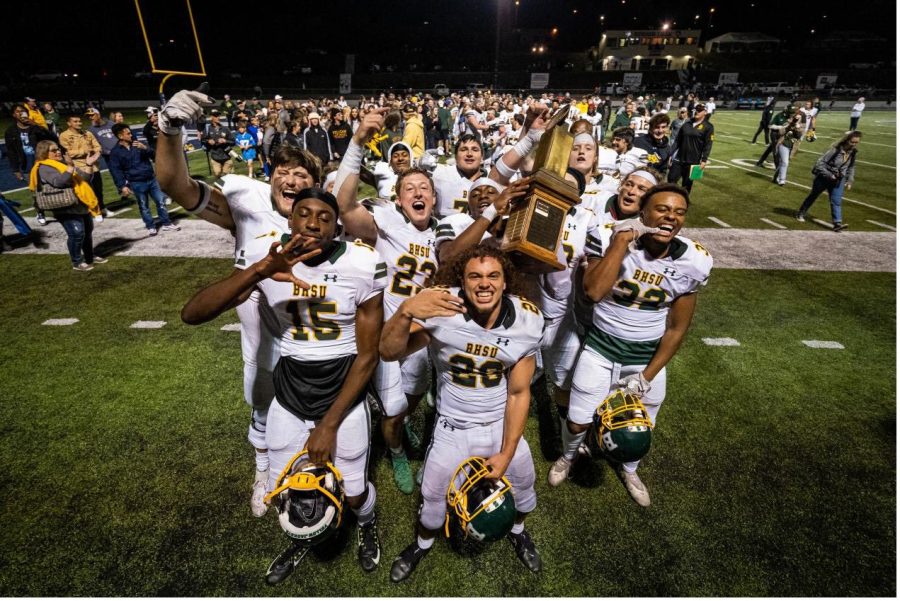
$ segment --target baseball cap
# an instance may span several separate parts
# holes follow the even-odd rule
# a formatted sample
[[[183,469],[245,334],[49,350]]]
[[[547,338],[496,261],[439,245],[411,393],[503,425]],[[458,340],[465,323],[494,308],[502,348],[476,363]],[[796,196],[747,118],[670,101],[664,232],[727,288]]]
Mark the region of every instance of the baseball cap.
[[[85,115],[100,114],[99,110],[96,109],[96,108],[90,107],[85,110]]]
[[[320,119],[320,115],[316,112],[312,112],[308,115],[308,119]]]
[[[32,97],[28,96],[27,96],[24,98],[26,102],[32,102],[36,101],[36,99]]]
[[[705,104],[701,103],[697,103],[694,107],[694,112],[701,111],[707,112],[707,108]]]
[[[148,106],[145,110],[145,111],[148,115],[159,112],[159,109],[156,107]]]
[[[404,104],[401,110],[405,113],[416,113],[417,111],[417,105],[411,102],[407,102],[409,103]]]
[[[211,117],[212,116],[216,116],[220,115],[220,111],[216,109],[212,109],[210,112]]]
[[[277,94],[274,96],[274,100],[281,100],[284,98],[280,95]]]

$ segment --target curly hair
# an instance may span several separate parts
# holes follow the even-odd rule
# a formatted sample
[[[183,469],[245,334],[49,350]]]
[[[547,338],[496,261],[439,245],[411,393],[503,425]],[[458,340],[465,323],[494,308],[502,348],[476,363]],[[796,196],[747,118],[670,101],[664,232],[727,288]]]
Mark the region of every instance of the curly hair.
[[[442,286],[463,288],[464,284],[466,267],[470,260],[492,258],[498,261],[501,265],[506,286],[505,292],[523,297],[521,285],[517,276],[517,271],[508,256],[496,246],[492,244],[481,243],[464,251],[449,262],[441,266],[435,275],[434,281],[435,285]]]

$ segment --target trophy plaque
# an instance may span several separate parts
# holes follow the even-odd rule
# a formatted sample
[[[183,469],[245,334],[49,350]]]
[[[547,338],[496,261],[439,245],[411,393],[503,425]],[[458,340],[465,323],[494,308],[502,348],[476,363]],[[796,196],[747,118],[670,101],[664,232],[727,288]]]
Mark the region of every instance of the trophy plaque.
[[[526,195],[511,208],[500,248],[507,253],[518,268],[527,273],[544,273],[563,270],[566,266],[558,261],[557,252],[566,216],[572,206],[581,203],[576,185],[564,179],[574,138],[566,129],[563,119],[568,112],[568,105],[560,108],[549,121],[536,153],[532,175],[533,180]]]

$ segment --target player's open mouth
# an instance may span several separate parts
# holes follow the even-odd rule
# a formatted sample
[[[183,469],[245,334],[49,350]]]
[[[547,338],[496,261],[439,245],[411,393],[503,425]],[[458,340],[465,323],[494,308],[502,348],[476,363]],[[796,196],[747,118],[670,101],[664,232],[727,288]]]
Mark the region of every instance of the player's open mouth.
[[[475,296],[477,301],[482,302],[486,302],[491,301],[494,297],[494,292],[491,290],[486,290],[482,291],[476,291]]]
[[[283,190],[282,195],[284,198],[293,202],[297,199],[299,195],[299,191],[289,190]]]
[[[412,206],[413,210],[418,211],[424,211],[426,207],[426,204],[422,201],[414,201],[411,206]]]

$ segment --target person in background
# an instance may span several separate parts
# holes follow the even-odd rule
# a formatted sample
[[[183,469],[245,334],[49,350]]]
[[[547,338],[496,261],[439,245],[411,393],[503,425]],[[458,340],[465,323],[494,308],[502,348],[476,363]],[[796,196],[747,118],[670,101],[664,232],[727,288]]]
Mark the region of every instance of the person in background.
[[[242,158],[247,162],[248,168],[248,177],[253,178],[254,174],[253,167],[254,160],[256,159],[256,152],[255,148],[256,142],[255,136],[249,133],[246,121],[240,120],[237,124],[237,128],[238,132],[235,137],[235,143],[241,150]]]
[[[858,123],[865,108],[865,97],[860,97],[857,102],[852,108],[850,114],[850,131],[854,131],[857,130]]]
[[[328,129],[328,133],[330,140],[333,160],[341,160],[346,152],[353,134],[353,129],[344,119],[344,115],[342,110],[336,108],[331,110],[331,124]]]
[[[327,132],[320,124],[320,114],[314,111],[308,115],[309,125],[302,133],[303,147],[319,159],[323,167],[330,161],[333,155],[330,139]]]
[[[60,222],[67,234],[67,247],[74,270],[84,272],[92,270],[95,264],[107,263],[107,259],[94,254],[92,235],[94,225],[89,206],[97,213],[97,200],[89,184],[90,174],[80,171],[73,165],[66,165],[63,161],[62,149],[56,141],[42,140],[37,144],[35,156],[35,165],[31,172],[29,186],[33,193],[47,186],[58,189],[73,188],[79,200],[76,204],[53,211],[54,217]]]
[[[38,143],[45,140],[57,142],[56,136],[47,129],[32,122],[28,107],[22,104],[14,105],[13,114],[15,122],[7,128],[4,136],[7,156],[10,167],[18,181],[25,181],[25,174],[29,173],[35,161],[35,150]],[[38,211],[37,220],[39,224],[46,225],[46,220],[43,212]]]
[[[671,183],[676,183],[680,180],[682,185],[689,193],[694,182],[690,177],[691,166],[698,163],[701,170],[705,168],[714,140],[714,126],[706,120],[707,112],[706,105],[702,103],[697,103],[694,108],[694,114],[693,121],[685,122],[680,129],[674,141],[673,146],[672,160],[667,179]]]
[[[680,107],[677,112],[676,117],[671,124],[671,141],[673,144],[678,132],[680,130],[683,124],[689,120],[688,109],[685,107]]]
[[[158,136],[158,108],[152,107],[147,107],[146,111],[147,117],[147,121],[143,128],[143,134],[151,151],[155,152],[156,146],[156,140]]]
[[[770,137],[769,128],[775,108],[776,101],[774,97],[769,97],[764,107],[763,107],[758,128],[751,141],[752,144],[756,144],[759,134],[763,132],[766,145],[770,144]]]
[[[217,178],[233,172],[233,162],[229,153],[234,143],[234,135],[232,131],[221,123],[221,112],[215,108],[210,113],[210,122],[207,131],[200,139],[209,154],[211,168],[213,176]]]
[[[55,109],[54,105],[49,102],[43,103],[44,117],[47,123],[49,131],[55,135],[59,135],[59,125],[61,121],[61,116]]]
[[[810,192],[801,205],[796,215],[797,221],[804,222],[808,211],[821,193],[827,190],[831,203],[831,210],[834,232],[840,232],[846,229],[847,225],[842,222],[842,212],[841,208],[843,192],[850,189],[854,180],[857,149],[862,133],[855,130],[847,133],[826,152],[818,158],[813,168],[814,179]]]
[[[425,136],[424,125],[421,117],[417,112],[416,104],[408,103],[403,107],[403,114],[405,121],[405,127],[402,141],[409,145],[412,150],[414,160],[416,161],[424,154],[425,148]]]
[[[30,120],[36,125],[49,130],[49,128],[45,118],[39,108],[36,99],[32,97],[26,97],[25,100],[26,104],[25,105],[28,111]]]
[[[66,154],[73,164],[89,183],[98,201],[101,213],[104,217],[108,214],[102,201],[102,177],[100,171],[99,162],[102,155],[100,143],[92,133],[84,130],[81,117],[77,115],[70,115],[67,119],[67,129],[60,134],[59,143],[64,149]]]
[[[133,134],[129,127],[122,122],[112,127],[113,134],[117,137],[118,143],[112,150],[110,158],[110,171],[116,186],[123,196],[134,195],[137,199],[141,216],[150,236],[155,236],[158,232],[149,208],[148,198],[152,198],[156,205],[158,217],[163,231],[179,231],[180,227],[172,223],[165,208],[164,197],[157,181],[151,159],[155,154],[144,145],[133,140]]]

